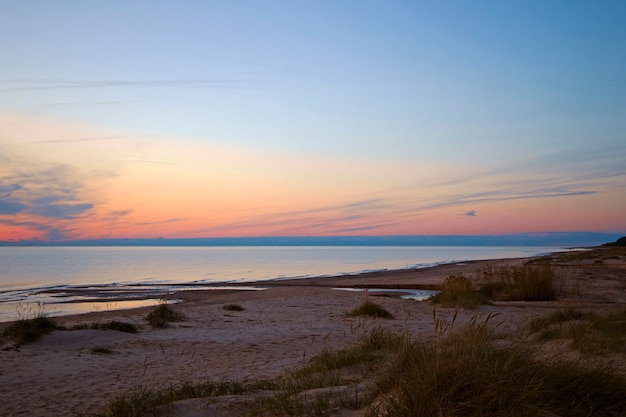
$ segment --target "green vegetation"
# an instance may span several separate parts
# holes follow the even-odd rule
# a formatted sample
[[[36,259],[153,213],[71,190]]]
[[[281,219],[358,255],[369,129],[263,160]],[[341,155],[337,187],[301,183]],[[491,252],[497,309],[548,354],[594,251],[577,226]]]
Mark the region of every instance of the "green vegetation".
[[[475,289],[471,280],[465,276],[459,275],[451,275],[446,278],[439,293],[429,299],[434,304],[440,304],[444,307],[465,308],[471,309],[486,303],[486,298],[479,291]]]
[[[5,338],[19,346],[25,344],[32,343],[40,339],[44,335],[56,329],[56,323],[52,320],[43,315],[39,315],[30,319],[21,319],[14,322],[4,329],[2,335]]]
[[[590,312],[584,312],[570,308],[565,310],[559,310],[547,316],[534,319],[529,326],[529,330],[534,334],[537,341],[545,341],[557,339],[569,339],[570,347],[584,354],[594,354],[626,352],[626,310],[617,311],[603,315]]]
[[[393,314],[383,308],[379,305],[368,300],[366,300],[358,307],[352,310],[347,313],[347,317],[367,316],[378,317],[376,318],[394,319],[395,317]]]
[[[229,311],[244,311],[245,309],[241,306],[237,304],[227,304],[223,306],[222,309]]]
[[[152,326],[158,328],[163,328],[168,326],[170,322],[182,321],[186,318],[180,313],[173,310],[167,303],[162,303],[157,306],[150,312],[146,318],[146,321]]]

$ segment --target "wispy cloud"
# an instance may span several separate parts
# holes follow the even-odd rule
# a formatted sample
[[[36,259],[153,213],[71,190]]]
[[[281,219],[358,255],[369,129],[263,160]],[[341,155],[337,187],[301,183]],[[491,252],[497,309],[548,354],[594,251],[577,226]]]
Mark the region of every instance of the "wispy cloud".
[[[509,181],[513,178],[541,177],[541,181],[547,181],[555,178],[559,180],[566,178],[569,182],[611,178],[626,176],[626,144],[616,144],[612,146],[582,147],[558,151],[486,170],[460,175],[443,177],[438,181],[434,181],[430,185],[435,187],[460,186],[482,182],[495,181],[505,178]]]
[[[122,135],[108,135],[106,136],[83,137],[75,138],[51,139],[46,139],[27,141],[21,142],[24,144],[44,144],[67,143],[94,142],[131,139],[140,138],[144,138],[155,137],[153,136]]]
[[[216,78],[201,78],[199,79],[166,79],[144,80],[122,79],[80,80],[40,79],[26,79],[0,80],[0,92],[6,93],[51,90],[78,89],[130,88],[153,88],[157,87],[178,88],[226,87],[239,86],[243,80]]]
[[[186,218],[180,217],[178,218],[173,218],[162,220],[148,221],[134,223],[137,225],[142,226],[147,226],[172,223],[183,221],[187,219]]]

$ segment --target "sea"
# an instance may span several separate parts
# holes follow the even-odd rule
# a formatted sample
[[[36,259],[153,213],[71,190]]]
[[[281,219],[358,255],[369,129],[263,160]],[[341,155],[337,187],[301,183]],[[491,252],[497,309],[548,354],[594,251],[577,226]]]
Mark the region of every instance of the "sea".
[[[269,290],[262,283],[273,280],[357,274],[362,272],[421,268],[444,264],[476,260],[532,257],[565,250],[558,247],[532,246],[357,246],[295,246],[153,247],[0,247],[0,323],[38,315],[57,316],[153,305],[166,299],[175,300],[176,291],[195,289]],[[415,294],[414,299],[423,299],[429,294]]]

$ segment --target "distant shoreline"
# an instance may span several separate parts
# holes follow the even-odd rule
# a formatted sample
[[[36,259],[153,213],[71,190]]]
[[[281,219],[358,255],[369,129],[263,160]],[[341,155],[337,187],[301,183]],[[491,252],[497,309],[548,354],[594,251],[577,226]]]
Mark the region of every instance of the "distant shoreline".
[[[147,246],[171,246],[175,247],[194,246],[545,246],[584,247],[595,246],[618,239],[624,233],[572,232],[547,232],[545,233],[527,233],[496,235],[399,235],[377,236],[275,236],[200,238],[136,238],[94,239],[63,241],[0,241],[0,247],[21,247],[28,246],[61,247],[66,246],[70,247]]]

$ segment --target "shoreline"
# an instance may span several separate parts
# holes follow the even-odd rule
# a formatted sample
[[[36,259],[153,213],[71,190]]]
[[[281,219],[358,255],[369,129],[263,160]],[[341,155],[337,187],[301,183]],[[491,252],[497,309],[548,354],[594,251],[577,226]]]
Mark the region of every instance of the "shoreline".
[[[526,261],[552,255],[553,254],[516,258],[488,259],[479,260],[444,262],[432,266],[368,271],[335,275],[328,275],[297,278],[276,278],[265,280],[238,282],[192,283],[128,285],[132,289],[126,290],[113,286],[102,285],[84,288],[67,288],[57,286],[38,292],[42,294],[65,294],[58,297],[87,297],[87,299],[73,299],[51,303],[23,302],[24,306],[32,305],[34,309],[43,307],[43,314],[47,317],[58,319],[70,319],[75,316],[92,316],[100,314],[113,314],[117,311],[130,311],[149,308],[164,300],[176,300],[176,305],[182,305],[186,302],[233,292],[268,291],[283,287],[287,288],[310,287],[344,289],[413,290],[438,291],[446,276],[456,274],[471,274],[484,267],[499,264],[518,264]],[[84,312],[70,312],[57,314],[45,312],[45,306],[49,307],[80,304],[98,306]],[[0,318],[0,328],[20,318],[6,320]],[[134,306],[115,308],[121,303],[140,305]],[[111,308],[107,308],[107,304],[111,304]]]

